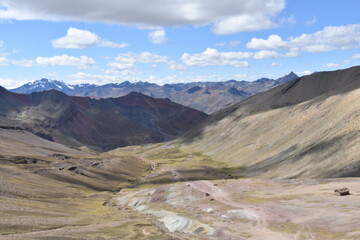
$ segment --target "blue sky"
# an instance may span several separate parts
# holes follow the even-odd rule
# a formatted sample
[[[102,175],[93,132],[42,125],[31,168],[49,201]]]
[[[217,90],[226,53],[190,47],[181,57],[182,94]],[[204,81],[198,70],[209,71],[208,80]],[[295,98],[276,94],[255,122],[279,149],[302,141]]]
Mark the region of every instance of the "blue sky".
[[[360,18],[358,12],[360,5],[359,0],[315,0],[251,0],[150,0],[122,0],[0,0],[0,85],[9,88],[14,88],[27,82],[42,78],[62,80],[68,83],[88,83],[101,84],[126,81],[148,81],[160,84],[192,81],[253,80],[263,77],[276,78],[293,71],[300,75],[308,74],[317,71],[326,71],[345,68],[360,64]]]

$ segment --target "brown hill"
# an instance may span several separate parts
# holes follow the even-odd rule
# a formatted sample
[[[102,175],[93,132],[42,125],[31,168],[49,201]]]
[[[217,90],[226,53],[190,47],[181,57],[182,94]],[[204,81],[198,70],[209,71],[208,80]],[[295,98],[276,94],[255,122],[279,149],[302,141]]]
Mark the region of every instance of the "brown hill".
[[[207,115],[196,110],[177,104],[165,99],[156,99],[137,93],[131,93],[124,97],[98,100],[85,97],[71,97],[55,90],[33,93],[28,95],[11,93],[2,88],[0,95],[0,124],[4,126],[17,127],[28,130],[44,138],[70,146],[85,146],[102,151],[128,145],[159,142],[172,139],[183,133],[195,124],[203,120]]]
[[[263,93],[254,96],[235,105],[229,107],[212,116],[187,134],[181,141],[184,147],[202,151],[211,156],[217,161],[227,163],[230,167],[238,169],[238,174],[242,176],[256,176],[281,178],[308,177],[327,177],[360,176],[360,124],[359,120],[360,100],[360,66],[332,72],[320,72],[294,80]]]

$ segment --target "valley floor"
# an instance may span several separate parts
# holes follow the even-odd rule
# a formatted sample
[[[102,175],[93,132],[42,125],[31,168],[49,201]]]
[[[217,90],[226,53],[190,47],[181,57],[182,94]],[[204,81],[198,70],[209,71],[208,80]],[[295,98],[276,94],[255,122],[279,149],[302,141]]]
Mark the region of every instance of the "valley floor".
[[[226,162],[220,163],[201,153],[182,149],[170,144],[164,144],[128,147],[101,154],[85,148],[68,148],[58,144],[46,141],[24,131],[10,130],[0,130],[0,239],[167,239],[208,239],[295,240],[309,239],[318,240],[345,239],[360,239],[360,178],[283,180],[247,179],[238,175],[239,169],[229,168]],[[351,195],[339,197],[334,194],[334,189],[349,187]]]
[[[147,216],[151,216],[162,224],[166,230],[182,239],[244,239],[261,240],[320,239],[324,240],[339,239],[360,239],[360,179],[348,178],[350,179],[292,180],[269,180],[249,179],[227,180],[182,182],[153,188],[139,189],[129,189],[120,193],[113,199],[112,204],[121,210],[132,209]],[[333,189],[348,187],[352,190],[353,194],[346,196],[336,196]]]
[[[268,240],[311,239],[327,240],[336,239],[351,239],[355,240],[360,238],[360,179],[344,179],[298,180],[270,180],[248,179],[224,180],[204,180],[174,183],[151,187],[125,188],[120,193],[98,192],[86,191],[68,186],[58,189],[58,194],[64,197],[26,198],[17,196],[11,197],[1,197],[0,239],[227,239],[264,239]],[[348,196],[335,196],[333,190],[346,186],[353,192]]]

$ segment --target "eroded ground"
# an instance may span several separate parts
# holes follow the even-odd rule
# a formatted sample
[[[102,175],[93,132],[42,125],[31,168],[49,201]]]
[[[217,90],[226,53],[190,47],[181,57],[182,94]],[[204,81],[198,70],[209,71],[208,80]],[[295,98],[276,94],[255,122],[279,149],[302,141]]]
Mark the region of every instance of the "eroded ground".
[[[166,230],[184,239],[272,239],[276,240],[283,239],[321,239],[325,240],[336,239],[360,239],[360,179],[302,180],[278,180],[237,179],[236,180],[197,181],[177,183],[154,188],[140,189],[128,189],[118,194],[111,204],[117,206],[120,210],[127,209],[132,209],[147,216],[151,216],[163,224]],[[336,196],[333,191],[345,186],[351,189],[352,194],[348,196]]]
[[[24,131],[0,130],[0,239],[173,239],[297,239],[301,240],[306,239],[360,239],[360,179],[352,178],[317,180],[271,180],[245,179],[236,174],[239,169],[229,168],[227,162],[217,162],[199,152],[193,152],[179,148],[171,144],[128,147],[101,154],[85,148],[70,148],[44,140]],[[352,194],[348,196],[340,197],[333,194],[334,189],[348,187]]]

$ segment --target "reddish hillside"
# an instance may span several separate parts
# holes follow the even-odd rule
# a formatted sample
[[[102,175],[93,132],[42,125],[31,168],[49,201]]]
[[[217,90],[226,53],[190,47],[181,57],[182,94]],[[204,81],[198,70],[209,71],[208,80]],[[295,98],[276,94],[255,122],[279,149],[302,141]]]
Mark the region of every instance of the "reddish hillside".
[[[98,150],[107,150],[122,146],[158,142],[173,139],[188,130],[195,124],[200,122],[208,116],[201,112],[172,102],[166,99],[156,99],[137,93],[131,93],[124,97],[105,99],[93,99],[86,97],[70,97],[63,93],[54,90],[28,94],[21,94],[11,93],[1,87],[0,92],[0,122],[2,126],[25,128],[38,135],[54,141],[73,146],[85,145]]]

